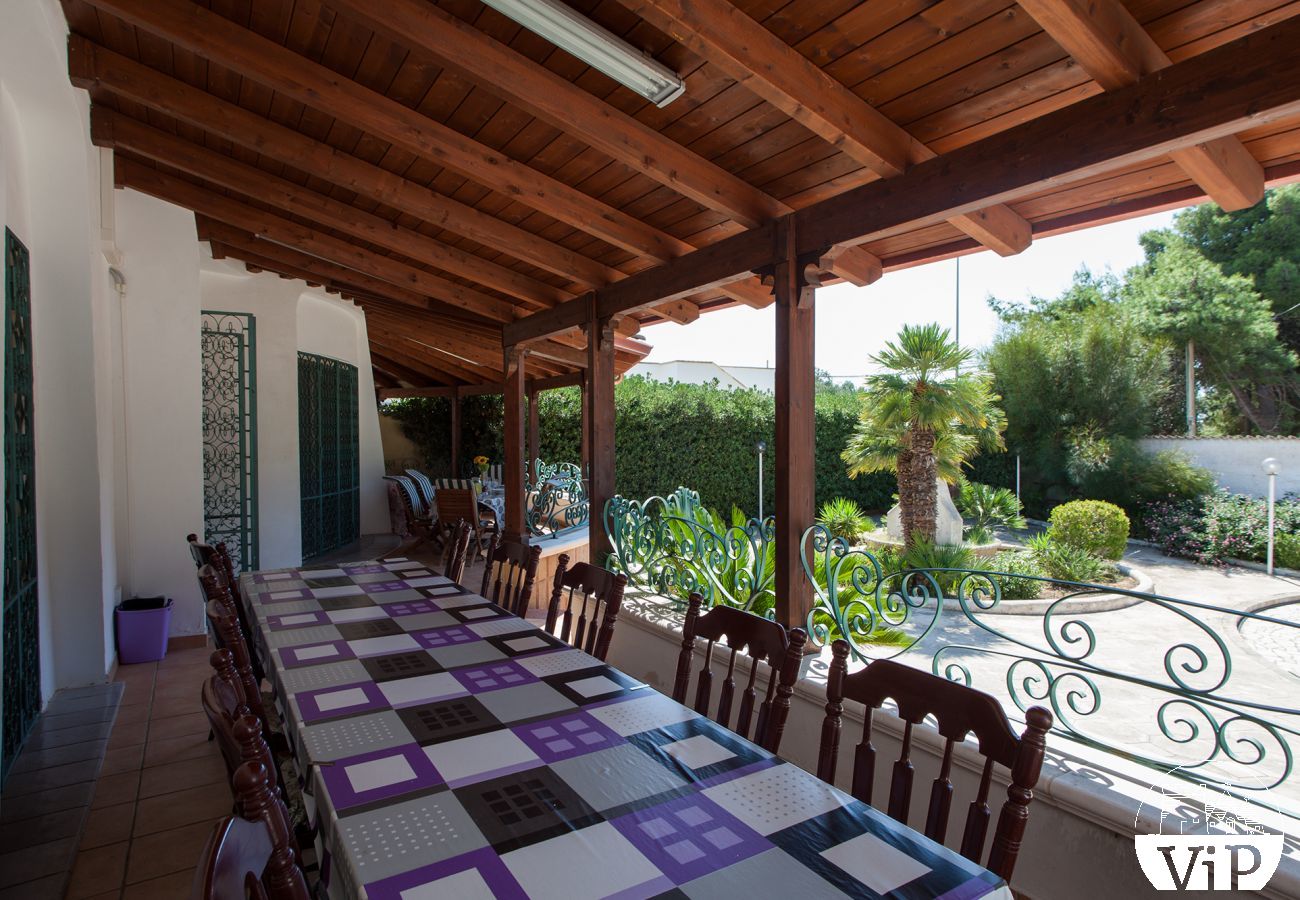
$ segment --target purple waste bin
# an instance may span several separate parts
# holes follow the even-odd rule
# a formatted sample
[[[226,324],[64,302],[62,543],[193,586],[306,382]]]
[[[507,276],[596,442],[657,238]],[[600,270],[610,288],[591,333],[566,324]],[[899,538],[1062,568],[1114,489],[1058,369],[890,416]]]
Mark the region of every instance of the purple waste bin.
[[[166,655],[173,600],[164,597],[131,598],[122,602],[115,608],[114,616],[119,662],[123,664],[133,664],[162,660]]]

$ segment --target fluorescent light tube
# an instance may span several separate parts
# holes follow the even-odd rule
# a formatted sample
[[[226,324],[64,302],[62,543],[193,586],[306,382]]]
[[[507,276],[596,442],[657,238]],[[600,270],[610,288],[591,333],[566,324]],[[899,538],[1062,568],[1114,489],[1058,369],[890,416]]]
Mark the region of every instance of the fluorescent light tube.
[[[665,106],[684,93],[684,82],[675,72],[557,0],[482,0],[487,5],[659,106]]]

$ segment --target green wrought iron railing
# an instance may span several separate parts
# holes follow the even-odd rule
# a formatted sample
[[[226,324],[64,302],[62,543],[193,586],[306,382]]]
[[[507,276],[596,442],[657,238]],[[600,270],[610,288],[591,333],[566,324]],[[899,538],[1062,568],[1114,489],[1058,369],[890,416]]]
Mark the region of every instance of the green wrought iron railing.
[[[812,645],[823,647],[839,637],[849,641],[856,662],[893,657],[997,696],[1011,713],[1044,704],[1055,714],[1053,730],[1077,742],[1188,779],[1242,792],[1270,791],[1270,801],[1292,815],[1300,815],[1300,787],[1292,782],[1300,741],[1300,599],[1266,609],[1244,608],[1139,591],[1122,586],[1079,583],[1007,572],[949,568],[887,570],[878,557],[816,525],[804,532],[800,559],[816,599],[805,624]],[[604,508],[604,526],[613,548],[607,566],[628,576],[630,584],[678,602],[696,590],[711,604],[722,603],[771,615],[774,521],[725,524],[703,508],[697,493],[681,487],[674,495],[634,501],[616,495]],[[1041,600],[1004,599],[1004,586],[1014,581],[1042,584]]]
[[[546,463],[539,459],[526,475],[526,524],[531,534],[540,536],[566,533],[586,526],[590,518],[590,506],[584,478],[580,466],[570,463]]]
[[[616,495],[605,505],[604,527],[614,549],[607,564],[612,570],[626,573],[631,584],[684,602],[693,591],[702,594],[708,607],[719,603],[770,616],[774,607],[774,521],[769,517],[761,522],[737,516],[727,523],[704,507],[697,492],[680,486],[671,496],[635,501]]]

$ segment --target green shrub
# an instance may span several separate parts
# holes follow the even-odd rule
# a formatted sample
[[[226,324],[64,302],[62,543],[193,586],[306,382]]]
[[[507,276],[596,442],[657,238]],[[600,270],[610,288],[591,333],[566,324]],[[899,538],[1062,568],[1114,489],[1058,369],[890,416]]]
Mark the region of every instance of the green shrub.
[[[1002,551],[992,558],[989,568],[994,572],[1006,574],[993,576],[998,583],[1001,591],[1001,598],[1009,600],[1022,600],[1035,599],[1040,596],[1044,583],[1032,579],[1044,577],[1044,572],[1032,553],[1016,551]]]
[[[976,544],[989,543],[993,538],[993,529],[1000,526],[1018,529],[1026,527],[1020,502],[1012,490],[966,480],[961,486],[957,504],[963,517],[971,520],[966,536],[969,541]]]
[[[841,496],[823,504],[817,515],[817,522],[827,528],[834,537],[842,538],[852,544],[856,543],[860,535],[872,528],[872,521],[853,500]]]
[[[1274,561],[1276,566],[1300,571],[1300,534],[1290,533],[1278,533],[1276,537]]]
[[[1050,534],[1052,541],[1105,559],[1118,560],[1123,556],[1129,534],[1130,522],[1126,513],[1120,507],[1101,501],[1081,500],[1066,503],[1054,508],[1050,515]]]
[[[1220,491],[1193,501],[1158,501],[1148,505],[1143,514],[1143,526],[1150,539],[1168,554],[1192,559],[1203,564],[1217,565],[1230,558],[1265,561],[1267,548],[1267,505],[1263,499]],[[1285,540],[1290,547],[1300,536],[1300,500],[1289,494],[1277,502],[1275,512],[1275,532],[1279,549]]]
[[[1115,438],[1110,442],[1111,452],[1106,465],[1081,480],[1079,489],[1089,498],[1111,502],[1125,509],[1134,521],[1140,521],[1142,510],[1151,503],[1162,500],[1171,501],[1195,500],[1213,493],[1216,487],[1214,475],[1207,469],[1194,465],[1187,454],[1173,449],[1151,453],[1139,446],[1137,442],[1126,438]]]
[[[949,569],[981,571],[987,568],[987,564],[966,546],[934,544],[919,538],[912,548],[899,557],[899,571],[927,570],[937,583],[945,596],[953,596],[965,576],[964,572],[942,572],[933,570]]]
[[[1055,539],[1049,534],[1038,534],[1028,541],[1029,551],[1046,576],[1057,580],[1093,583],[1113,579],[1114,569],[1106,561],[1086,551]]]

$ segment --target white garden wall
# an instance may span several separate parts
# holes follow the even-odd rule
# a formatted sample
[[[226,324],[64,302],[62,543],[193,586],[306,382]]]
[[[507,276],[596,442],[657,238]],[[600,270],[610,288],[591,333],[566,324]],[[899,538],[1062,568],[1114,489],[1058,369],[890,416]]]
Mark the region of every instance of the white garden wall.
[[[1141,440],[1141,446],[1152,452],[1175,450],[1186,453],[1195,464],[1205,467],[1214,473],[1220,486],[1231,492],[1263,497],[1267,495],[1267,478],[1261,467],[1262,460],[1273,457],[1282,465],[1276,486],[1279,496],[1289,492],[1300,493],[1300,437],[1237,437],[1221,438],[1153,437]]]

